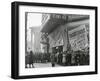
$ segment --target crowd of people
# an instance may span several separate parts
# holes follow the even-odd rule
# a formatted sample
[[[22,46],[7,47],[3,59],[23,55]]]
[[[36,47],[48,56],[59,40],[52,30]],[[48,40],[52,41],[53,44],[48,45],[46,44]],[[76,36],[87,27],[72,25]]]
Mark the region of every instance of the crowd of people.
[[[31,64],[34,68],[33,64],[36,63],[45,63],[50,62],[50,54],[48,53],[49,54],[45,53],[39,53],[41,52],[36,53],[33,53],[31,50],[29,53],[28,51],[25,57],[25,65],[27,69],[27,67],[28,63],[30,68],[31,67]]]
[[[89,51],[74,51],[66,52],[62,52],[58,53],[60,52],[56,53],[34,53],[31,51],[27,53],[25,57],[25,64],[27,69],[27,65],[28,63],[30,68],[31,66],[34,67],[34,65],[32,64],[37,63],[46,63],[51,62],[53,68],[55,65],[56,64],[67,66],[83,65],[89,65]],[[65,61],[64,63],[64,59],[65,57]]]

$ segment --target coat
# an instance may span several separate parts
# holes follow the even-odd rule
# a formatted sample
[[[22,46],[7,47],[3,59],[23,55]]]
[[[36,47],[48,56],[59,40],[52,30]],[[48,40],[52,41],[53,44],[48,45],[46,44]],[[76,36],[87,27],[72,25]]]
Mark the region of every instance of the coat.
[[[51,54],[51,63],[54,64],[55,62],[55,54]]]
[[[30,51],[29,60],[29,64],[32,64],[33,62],[33,53],[34,52]]]

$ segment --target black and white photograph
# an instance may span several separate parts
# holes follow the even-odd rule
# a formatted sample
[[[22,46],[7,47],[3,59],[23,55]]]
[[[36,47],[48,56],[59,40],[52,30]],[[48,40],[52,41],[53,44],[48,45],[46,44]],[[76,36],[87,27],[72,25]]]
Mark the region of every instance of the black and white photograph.
[[[25,23],[26,30],[25,34],[26,38],[25,43],[25,68],[35,68],[48,67],[52,67],[77,66],[82,66],[89,65],[90,56],[89,47],[90,49],[89,42],[89,19],[90,21],[89,15],[73,14],[66,14],[48,13],[42,13],[26,12],[25,15],[26,22]],[[69,23],[69,25],[66,24]]]
[[[67,5],[55,4],[41,3],[13,2],[12,5],[12,58],[12,78],[16,79],[33,78],[49,77],[62,76],[82,75],[91,74],[97,74],[97,7],[91,6]]]

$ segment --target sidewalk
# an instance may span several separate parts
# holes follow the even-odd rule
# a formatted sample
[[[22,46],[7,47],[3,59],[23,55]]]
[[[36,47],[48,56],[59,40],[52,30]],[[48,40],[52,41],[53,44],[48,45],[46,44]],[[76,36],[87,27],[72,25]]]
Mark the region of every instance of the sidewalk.
[[[34,67],[37,68],[48,67],[52,67],[52,66],[50,62],[48,63],[34,63]],[[55,67],[63,67],[61,65],[55,64]]]

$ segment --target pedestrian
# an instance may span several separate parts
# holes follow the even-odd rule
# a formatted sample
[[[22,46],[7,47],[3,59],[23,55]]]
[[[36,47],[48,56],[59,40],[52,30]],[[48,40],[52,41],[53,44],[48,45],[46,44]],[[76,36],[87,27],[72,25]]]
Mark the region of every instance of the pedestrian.
[[[32,67],[34,67],[33,64],[33,53],[34,52],[30,51],[29,60],[29,65],[30,69],[32,64]]]
[[[55,54],[53,52],[51,55],[51,62],[53,68],[55,65]]]
[[[29,60],[29,52],[27,52],[25,56],[25,68],[28,68]]]

